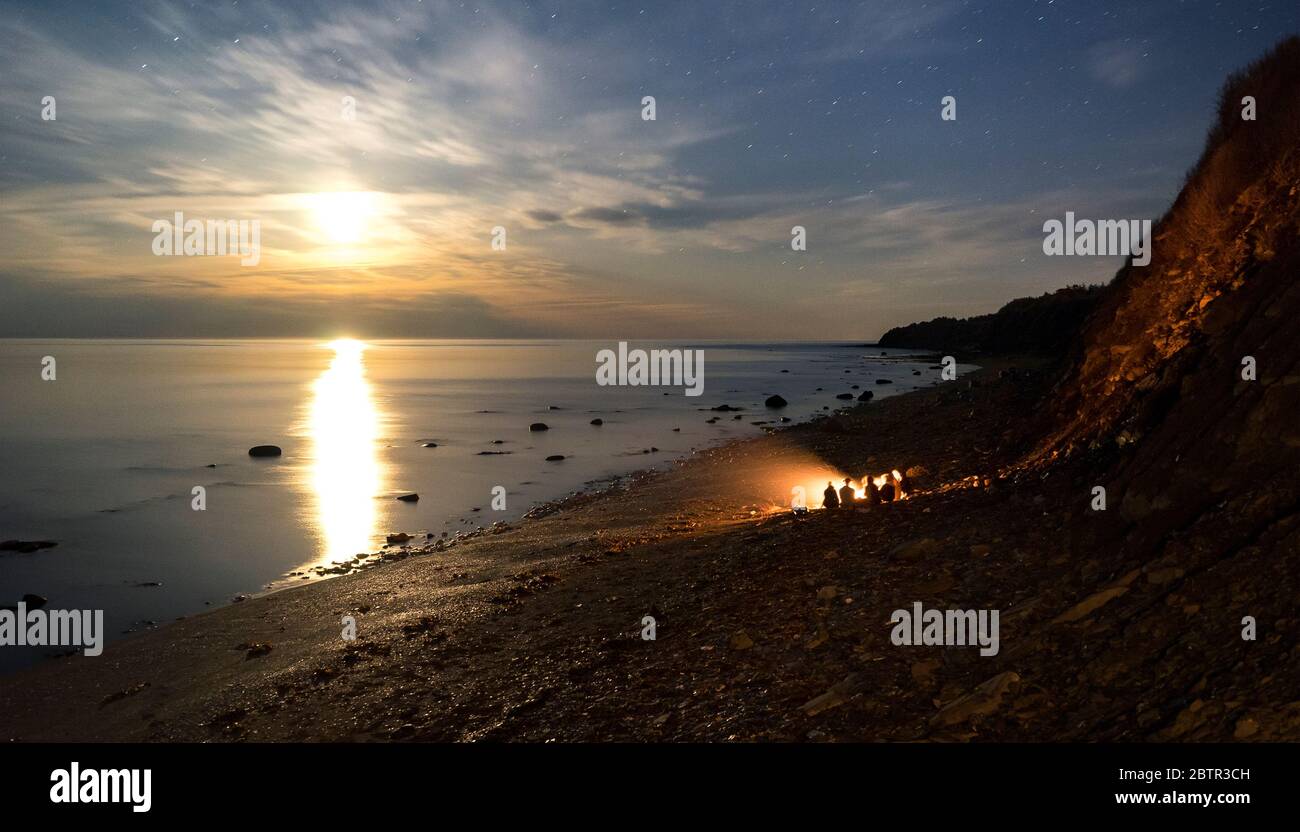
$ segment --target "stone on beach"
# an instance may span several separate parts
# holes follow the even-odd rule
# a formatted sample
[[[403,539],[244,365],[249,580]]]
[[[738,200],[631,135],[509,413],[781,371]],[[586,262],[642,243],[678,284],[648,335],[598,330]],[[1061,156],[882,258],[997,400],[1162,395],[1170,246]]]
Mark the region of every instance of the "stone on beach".
[[[938,551],[940,544],[933,538],[924,537],[902,543],[890,551],[890,557],[906,560],[922,559]]]
[[[549,430],[549,426],[547,424],[540,422],[536,422],[529,425],[530,432],[546,431]]]
[[[971,692],[954,701],[940,710],[930,721],[931,727],[942,727],[964,722],[974,717],[987,716],[997,711],[1006,695],[1020,682],[1020,677],[1016,672],[1008,671],[999,674],[983,682]]]
[[[743,630],[736,633],[730,638],[729,643],[732,648],[738,650],[746,650],[755,646],[752,638]]]
[[[771,408],[782,408],[788,405],[788,401],[778,394],[774,394],[765,400],[765,406]]]
[[[808,716],[813,716],[842,704],[854,695],[863,691],[866,685],[866,677],[862,674],[854,672],[841,681],[830,687],[827,691],[804,704],[800,709]]]
[[[258,445],[249,449],[248,454],[251,457],[278,457],[282,455],[282,450],[279,446],[273,445]]]

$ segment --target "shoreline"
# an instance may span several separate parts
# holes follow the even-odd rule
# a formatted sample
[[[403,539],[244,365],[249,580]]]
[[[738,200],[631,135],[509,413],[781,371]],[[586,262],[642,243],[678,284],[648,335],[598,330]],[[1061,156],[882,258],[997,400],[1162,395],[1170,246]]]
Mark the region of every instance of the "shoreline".
[[[0,678],[0,735],[11,741],[885,741],[1230,739],[1231,721],[1176,722],[1184,687],[1120,681],[1168,678],[1169,641],[1193,632],[1206,645],[1207,671],[1239,660],[1230,611],[1208,609],[1194,617],[1160,598],[1174,587],[1140,578],[1147,564],[1107,560],[1114,543],[1076,508],[1074,477],[997,479],[1036,438],[1032,411],[1053,378],[1033,364],[995,360],[956,381],[852,408],[846,413],[703,450],[665,470],[645,472],[600,492],[575,494],[546,514],[434,553],[221,607],[109,645],[100,658],[61,658]],[[784,508],[784,495],[811,463],[853,473],[917,466],[920,471],[913,498],[860,512],[815,511],[800,517]],[[1001,649],[901,647],[890,644],[891,612],[920,602],[928,608],[1001,609]],[[1267,715],[1268,698],[1247,683],[1228,680],[1221,695],[1256,713],[1257,739],[1287,738],[1289,722]],[[1178,599],[1218,593],[1235,565],[1212,565],[1177,584]],[[1283,615],[1289,600],[1257,599],[1264,613]],[[1170,715],[1158,721],[1132,720],[1135,708]],[[345,616],[355,621],[356,640],[344,638]],[[646,616],[654,619],[655,639],[645,639]]]
[[[658,465],[617,476],[603,486],[582,489],[533,507],[515,523],[460,532],[442,545],[435,539],[425,546],[396,551],[388,557],[372,557],[374,566],[297,585],[288,584],[194,613],[150,630],[132,633],[107,645],[103,656],[79,668],[85,658],[79,655],[53,657],[0,677],[0,700],[9,716],[0,716],[0,731],[7,733],[17,724],[67,725],[67,719],[40,720],[33,714],[17,719],[17,699],[26,699],[32,685],[56,684],[62,698],[77,697],[96,710],[169,685],[143,678],[129,681],[142,673],[143,656],[170,656],[151,675],[193,678],[194,671],[232,680],[272,662],[252,659],[232,670],[224,650],[214,655],[189,650],[189,642],[209,640],[253,624],[253,619],[267,616],[263,606],[319,609],[323,601],[357,591],[366,592],[368,583],[386,585],[408,571],[447,570],[450,562],[484,571],[474,585],[501,581],[520,560],[518,546],[498,546],[515,536],[546,541],[554,549],[559,541],[576,535],[551,527],[595,506],[614,504],[626,527],[632,514],[638,518],[631,526],[641,532],[657,523],[638,519],[650,510],[634,490],[663,480],[688,467],[706,465],[717,458],[759,454],[788,435],[819,431],[819,424],[851,414],[883,409],[893,402],[918,399],[940,388],[923,388],[875,402],[814,415],[807,421],[774,429],[755,436],[731,438]],[[744,526],[765,519],[758,513],[764,502],[756,492],[731,498],[730,518],[712,518],[724,528],[730,523]],[[70,730],[58,734],[62,738],[140,739],[136,732],[117,725],[103,732]],[[41,740],[45,737],[13,735],[9,738]],[[251,638],[236,644],[266,644]],[[970,375],[975,376],[988,370],[988,363]],[[293,632],[296,639],[307,639],[306,632]],[[274,657],[278,648],[273,644],[267,658]],[[578,541],[569,539],[564,547],[574,547]],[[525,582],[524,596],[534,591]],[[328,626],[321,620],[312,629]],[[593,539],[605,537],[599,529]]]

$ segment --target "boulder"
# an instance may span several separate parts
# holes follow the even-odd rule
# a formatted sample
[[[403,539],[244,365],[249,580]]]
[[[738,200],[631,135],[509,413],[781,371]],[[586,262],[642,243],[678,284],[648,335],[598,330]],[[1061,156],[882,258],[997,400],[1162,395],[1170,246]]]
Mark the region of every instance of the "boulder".
[[[549,426],[546,424],[541,422],[538,422],[530,424],[529,429],[530,432],[545,431],[549,430]]]
[[[265,458],[268,457],[278,457],[282,455],[282,450],[279,446],[273,445],[258,445],[249,449],[248,454],[251,457]]]
[[[595,426],[599,426],[603,425],[603,419],[599,418],[595,418],[590,421],[591,425]]]
[[[418,493],[408,493],[396,497],[397,501],[408,502],[418,502],[419,498]]]
[[[779,395],[772,395],[765,400],[765,406],[771,408],[782,408],[787,406],[789,402]]]

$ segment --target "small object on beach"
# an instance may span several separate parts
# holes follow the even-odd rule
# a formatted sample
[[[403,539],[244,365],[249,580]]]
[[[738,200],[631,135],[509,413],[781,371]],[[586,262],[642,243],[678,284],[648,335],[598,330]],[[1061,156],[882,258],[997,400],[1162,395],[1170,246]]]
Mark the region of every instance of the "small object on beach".
[[[919,370],[914,370],[912,374],[915,376],[917,376],[921,375],[921,371]]]
[[[889,384],[893,384],[892,380],[888,379],[876,379],[875,382],[878,385]]]
[[[216,464],[212,463],[205,465],[206,468],[217,468]]]
[[[873,399],[874,395],[872,391],[865,391],[860,395],[858,397],[857,401],[869,401]]]
[[[680,432],[680,427],[675,427],[671,430],[674,432]]]
[[[557,411],[563,409],[560,407],[552,405],[548,409],[552,411]]]
[[[844,393],[836,395],[836,398],[840,400],[850,400],[854,398],[853,393]]]
[[[248,454],[251,457],[278,457],[282,455],[282,450],[279,446],[273,445],[258,445],[249,449]]]
[[[740,407],[735,407],[728,404],[724,404],[711,408],[712,411],[723,412],[730,412],[742,410],[744,409]]]
[[[390,544],[398,544],[407,542],[412,539],[412,535],[402,532],[388,534],[386,537],[386,542]]]
[[[549,426],[547,424],[540,422],[536,422],[529,425],[530,432],[545,431],[549,430]]]
[[[0,551],[9,551],[21,553],[31,553],[42,549],[51,548],[57,545],[57,541],[43,540],[32,541],[12,540],[7,540],[0,543]]]
[[[246,660],[264,656],[270,653],[273,648],[271,644],[259,642],[247,642],[237,645],[235,649],[240,650],[246,650]]]
[[[396,497],[397,501],[408,502],[418,502],[419,498],[418,493],[408,493]]]
[[[555,455],[551,455],[546,457],[546,461],[563,461],[566,457],[563,455],[557,454]]]
[[[421,447],[430,448],[435,448],[439,445],[435,442],[425,442]]]
[[[732,648],[738,650],[746,650],[754,647],[754,643],[751,637],[745,631],[741,630],[732,636],[729,643]]]
[[[590,421],[591,425],[595,426],[599,426],[603,425],[603,419],[599,418],[595,418]]]
[[[235,596],[230,600],[234,603],[242,602],[248,600],[249,596],[245,594],[240,594]]]
[[[789,404],[783,397],[778,394],[766,398],[765,406],[771,408],[780,408],[785,407]]]
[[[924,537],[901,543],[889,552],[889,557],[905,560],[918,560],[923,559],[939,551],[941,547],[938,541],[932,538]]]

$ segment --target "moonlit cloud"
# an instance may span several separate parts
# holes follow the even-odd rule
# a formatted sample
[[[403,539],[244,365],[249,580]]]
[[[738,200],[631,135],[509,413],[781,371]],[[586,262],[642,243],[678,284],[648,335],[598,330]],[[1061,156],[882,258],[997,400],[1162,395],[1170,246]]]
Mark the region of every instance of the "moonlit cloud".
[[[1037,256],[1041,213],[1080,209],[1158,215],[1174,186],[1202,139],[1128,118],[1143,73],[1170,72],[1101,17],[1086,21],[1094,46],[1078,43],[1079,21],[1061,21],[1058,33],[956,2],[787,4],[671,3],[614,9],[598,4],[536,5],[396,0],[380,3],[109,4],[76,14],[36,3],[0,18],[0,195],[0,334],[294,335],[341,327],[361,335],[867,338],[919,316],[985,312],[1013,296],[1110,276],[1104,262],[1047,262]],[[248,268],[232,257],[153,257],[151,224],[180,212],[188,218],[255,219],[261,223],[261,262]],[[1220,77],[1211,67],[1189,92],[1164,102],[1198,126]],[[349,219],[321,220],[320,200],[364,200],[364,223]],[[1126,91],[1127,100],[1095,101],[1085,93],[1095,82]],[[959,122],[938,122],[938,99],[959,95]],[[790,251],[791,226],[808,228],[808,252]],[[39,118],[44,95],[57,98],[57,121]],[[656,96],[657,121],[639,117],[644,95]],[[1018,64],[1005,61],[1019,26],[1036,37],[1017,40]],[[507,230],[506,251],[490,248],[493,227]],[[1058,84],[1035,86],[1050,71]]]

